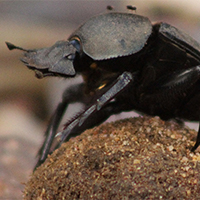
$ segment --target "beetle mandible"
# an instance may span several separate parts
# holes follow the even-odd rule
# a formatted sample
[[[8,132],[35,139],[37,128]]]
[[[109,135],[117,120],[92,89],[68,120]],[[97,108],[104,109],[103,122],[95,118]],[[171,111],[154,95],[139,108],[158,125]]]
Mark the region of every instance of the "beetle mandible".
[[[185,33],[173,26],[163,22],[152,24],[148,18],[143,16],[131,13],[110,12],[93,17],[84,23],[75,31],[71,35],[66,41],[59,41],[51,47],[34,50],[27,50],[7,42],[9,50],[18,49],[25,51],[24,56],[21,60],[31,69],[35,71],[38,78],[49,76],[73,77],[79,74],[83,76],[83,82],[72,86],[65,90],[63,97],[51,119],[46,132],[46,138],[40,150],[39,158],[36,167],[41,165],[52,151],[73,136],[78,135],[85,130],[101,123],[107,119],[110,115],[133,110],[153,116],[158,115],[164,120],[173,119],[178,119],[200,121],[200,44]],[[50,151],[52,143],[57,133],[57,130],[63,115],[69,104],[75,102],[81,102],[85,109],[65,124],[63,131],[60,133],[61,139],[56,147]],[[200,143],[200,131],[198,131],[196,142],[191,150],[194,152]]]

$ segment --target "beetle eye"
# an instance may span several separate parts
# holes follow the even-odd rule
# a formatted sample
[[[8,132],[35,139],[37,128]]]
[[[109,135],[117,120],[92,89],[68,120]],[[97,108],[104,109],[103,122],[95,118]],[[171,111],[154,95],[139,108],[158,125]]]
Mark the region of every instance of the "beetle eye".
[[[66,60],[67,59],[71,61],[73,61],[75,58],[75,54],[69,54],[66,56]]]
[[[71,44],[76,48],[77,52],[80,52],[81,50],[81,44],[79,39],[77,38],[76,38],[72,40],[71,39],[70,44]]]

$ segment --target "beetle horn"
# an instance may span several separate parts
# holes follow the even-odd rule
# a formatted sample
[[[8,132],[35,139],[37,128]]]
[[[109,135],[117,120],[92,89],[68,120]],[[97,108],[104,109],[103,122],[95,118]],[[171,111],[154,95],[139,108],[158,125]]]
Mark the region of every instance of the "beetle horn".
[[[9,50],[18,49],[23,51],[27,51],[27,52],[31,50],[27,50],[18,46],[16,46],[13,44],[9,42],[5,42]]]

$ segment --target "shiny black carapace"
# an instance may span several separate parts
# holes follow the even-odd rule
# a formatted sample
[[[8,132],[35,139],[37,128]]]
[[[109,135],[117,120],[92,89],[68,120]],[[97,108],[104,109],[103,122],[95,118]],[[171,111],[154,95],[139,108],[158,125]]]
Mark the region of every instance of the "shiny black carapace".
[[[93,17],[80,26],[66,41],[60,41],[51,47],[37,50],[27,50],[9,43],[7,45],[9,49],[20,49],[26,52],[21,60],[31,69],[35,71],[38,78],[49,76],[73,77],[79,74],[83,76],[83,83],[71,86],[64,92],[62,102],[60,102],[51,120],[46,132],[46,138],[40,152],[40,156],[36,167],[40,165],[44,162],[48,154],[52,152],[55,148],[51,148],[54,139],[57,133],[58,127],[68,105],[75,102],[81,102],[84,106],[84,110],[67,122],[63,130],[60,134],[61,140],[56,147],[57,148],[71,137],[78,135],[85,130],[101,123],[107,119],[110,115],[119,113],[123,111],[128,111],[133,110],[153,116],[158,115],[164,120],[173,119],[178,119],[200,121],[200,44],[183,32],[176,28],[166,23],[158,23],[152,24],[146,17],[130,13],[110,12]],[[196,142],[192,149],[193,152],[200,145],[200,132],[199,130]]]

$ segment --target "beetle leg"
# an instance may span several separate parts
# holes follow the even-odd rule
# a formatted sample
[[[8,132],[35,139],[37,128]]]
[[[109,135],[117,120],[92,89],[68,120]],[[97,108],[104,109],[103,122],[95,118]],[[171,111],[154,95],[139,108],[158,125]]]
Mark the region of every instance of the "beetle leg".
[[[172,88],[177,90],[185,90],[185,89],[190,87],[197,82],[200,78],[200,66],[195,66],[197,67],[189,68],[190,69],[176,71],[175,73],[162,77],[157,81],[154,82],[148,86],[145,93],[148,94],[148,93],[152,94],[159,91],[166,92],[166,90],[171,90]]]
[[[192,147],[191,151],[193,152],[197,149],[200,144],[200,124],[199,126],[198,135],[197,136],[195,145]]]
[[[174,95],[176,94],[183,95],[181,96],[188,100],[184,100],[187,101],[191,101],[190,96],[189,97],[184,97],[184,92],[185,91],[191,90],[200,79],[200,66],[197,66],[192,68],[184,70],[181,70],[174,73],[169,76],[165,77],[165,79],[157,81],[152,85],[156,87],[148,87],[146,94],[149,93],[154,94],[159,91],[162,91],[162,94],[161,92],[157,93],[161,96],[161,95],[170,91],[174,92],[170,94],[169,93],[169,97],[171,94],[172,99],[174,97],[178,98]],[[192,152],[196,150],[200,144],[200,124],[197,137],[195,145],[193,146],[191,150]],[[184,110],[184,107],[180,107],[180,112],[177,114],[181,115],[181,111]]]
[[[77,116],[67,124],[65,128],[61,134],[61,140],[59,144],[56,148],[57,148],[65,141],[66,141],[69,135],[73,135],[73,136],[77,135],[81,132],[91,127],[96,125],[102,121],[106,120],[104,119],[115,113],[109,111],[109,109],[110,109],[114,108],[112,102],[110,102],[113,98],[125,89],[133,80],[132,74],[127,72],[124,72],[123,74],[119,76],[115,83],[106,90],[90,107],[86,109]],[[120,111],[122,110],[119,106]],[[106,104],[108,104],[107,108]]]
[[[77,84],[66,89],[63,95],[63,97],[62,101],[57,107],[53,115],[50,120],[48,127],[45,133],[45,135],[46,137],[44,142],[38,153],[39,157],[39,158],[35,167],[35,169],[43,163],[47,157],[47,156],[50,152],[50,149],[53,142],[55,136],[57,132],[58,127],[61,121],[66,109],[68,106],[68,104],[75,102],[83,102],[83,97],[84,99],[83,92],[83,84]]]

